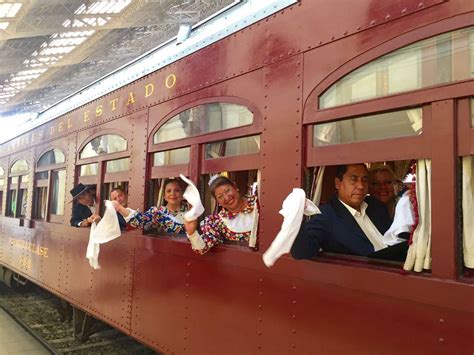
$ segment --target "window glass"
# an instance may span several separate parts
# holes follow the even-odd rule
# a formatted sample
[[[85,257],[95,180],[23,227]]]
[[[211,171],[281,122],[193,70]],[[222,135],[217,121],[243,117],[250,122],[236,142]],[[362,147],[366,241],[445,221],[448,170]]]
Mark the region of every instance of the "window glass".
[[[468,79],[474,77],[474,26],[436,36],[413,44],[394,51],[371,62],[350,73],[334,84],[320,97],[319,104],[320,108],[328,108],[349,103],[381,97],[397,93]],[[470,64],[463,60],[470,55]]]
[[[7,215],[10,216],[15,216],[16,211],[17,199],[17,190],[10,190],[9,192],[10,196],[9,197],[9,201],[7,209]]]
[[[47,210],[47,187],[36,187],[35,190],[35,204],[34,208],[35,218],[44,219],[46,218]]]
[[[21,183],[28,183],[29,181],[29,176],[27,175],[22,175],[21,178]]]
[[[127,150],[127,141],[123,137],[116,135],[102,135],[91,140],[83,149],[80,154],[80,159],[86,158],[95,157],[102,155],[125,151]]]
[[[20,217],[24,217],[26,216],[27,200],[27,190],[25,189],[20,189],[19,191],[18,200],[20,204],[20,209],[19,214],[20,212]]]
[[[49,175],[49,173],[50,172],[47,171],[43,172],[35,173],[35,179],[38,180],[47,180]]]
[[[153,153],[153,166],[161,166],[181,164],[185,164],[189,163],[190,147],[183,148],[159,152]]]
[[[56,149],[55,149],[45,152],[38,161],[37,165],[38,169],[40,167],[58,164],[64,163],[65,161],[65,156],[60,150]]]
[[[161,143],[218,131],[243,126],[253,124],[253,113],[247,107],[240,105],[228,103],[211,103],[197,106],[182,112],[173,117],[156,132],[153,138],[154,144]]]
[[[14,174],[20,174],[28,171],[28,163],[24,160],[23,159],[16,161],[12,166],[9,173]]]
[[[18,184],[19,180],[19,177],[17,176],[15,177],[11,177],[10,179],[10,183],[13,184]]]
[[[422,133],[422,108],[417,108],[406,110],[373,115],[340,121],[317,124],[313,126],[313,146],[320,146],[373,140],[418,135]]]
[[[130,169],[130,158],[122,158],[124,159],[119,159],[106,162],[106,172],[110,173],[115,172],[129,171]]]
[[[260,152],[260,136],[251,136],[242,138],[234,139],[206,144],[205,149],[206,159],[210,159],[224,157],[240,155],[252,154]]]
[[[51,205],[51,214],[60,215],[64,215],[64,208],[66,193],[66,170],[59,170],[57,171],[52,171],[52,180]]]
[[[90,176],[97,175],[98,171],[98,163],[94,163],[90,164],[82,165],[80,167],[80,176]]]
[[[4,178],[0,178],[0,187],[3,187],[4,185]]]
[[[0,187],[1,189],[4,185],[4,169],[0,167]],[[0,206],[1,204],[1,199],[0,201]]]

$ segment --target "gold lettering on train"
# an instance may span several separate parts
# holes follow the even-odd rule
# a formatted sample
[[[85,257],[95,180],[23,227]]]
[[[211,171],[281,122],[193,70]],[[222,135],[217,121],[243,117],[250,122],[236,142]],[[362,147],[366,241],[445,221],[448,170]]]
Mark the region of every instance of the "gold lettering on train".
[[[145,98],[146,98],[152,95],[154,91],[154,85],[151,83],[150,83],[145,86]]]
[[[176,82],[176,76],[173,74],[169,74],[171,75],[168,75],[165,81],[165,86],[169,89],[175,86]]]
[[[104,106],[100,105],[96,107],[95,113],[96,117],[98,117],[102,115],[103,113],[103,107]]]
[[[88,122],[90,119],[90,111],[85,111],[84,114],[84,122]]]
[[[129,96],[126,106],[127,105],[128,107],[128,105],[136,103],[135,102],[135,97],[132,91],[131,93],[130,91]]]
[[[53,135],[55,131],[55,127],[53,126],[51,126],[50,129],[50,135]]]
[[[116,106],[117,101],[118,103],[118,98],[116,98],[114,99],[109,101],[109,102],[111,106],[111,111],[115,111],[117,107]]]
[[[27,256],[21,255],[20,258],[20,266],[24,269],[28,270],[32,269],[32,262],[31,258]]]
[[[64,127],[64,122],[59,122],[58,127],[58,132],[59,132],[63,131]]]
[[[11,246],[21,249],[26,250],[45,258],[48,258],[48,248],[34,244],[24,240],[9,238],[9,242]]]
[[[67,120],[67,126],[68,130],[70,128],[72,128],[71,120],[69,117]]]

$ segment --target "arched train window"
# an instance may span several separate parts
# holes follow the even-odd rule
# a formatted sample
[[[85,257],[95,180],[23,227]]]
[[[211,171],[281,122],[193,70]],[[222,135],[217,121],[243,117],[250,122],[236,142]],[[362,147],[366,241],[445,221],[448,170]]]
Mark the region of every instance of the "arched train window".
[[[214,207],[208,188],[207,183],[211,174],[222,173],[228,176],[238,184],[240,191],[250,191],[250,187],[257,179],[260,162],[260,128],[256,123],[253,110],[242,104],[226,102],[209,102],[186,109],[173,116],[155,131],[150,147],[151,181],[148,201],[148,205],[160,205],[163,201],[163,183],[166,178],[175,177],[181,174],[189,176],[195,181],[199,181],[203,202],[206,208],[206,213],[212,213]]]
[[[474,78],[474,27],[469,27],[435,36],[399,49],[383,56],[359,68],[340,79],[321,95],[319,99],[319,108],[323,109],[381,97],[403,92]]]
[[[126,139],[119,135],[113,134],[106,134],[94,138],[86,144],[79,154],[79,160],[86,159],[86,161],[78,166],[78,181],[84,184],[95,185],[98,194],[102,200],[108,199],[113,188],[121,187],[127,194],[128,190],[130,163],[130,159],[128,149],[128,143]],[[103,181],[99,181],[102,174],[104,177]]]
[[[193,107],[184,111],[173,117],[161,127],[153,136],[153,143],[157,144],[184,138],[192,137],[222,130],[249,125],[253,124],[253,114],[247,107],[231,103],[210,103]]]

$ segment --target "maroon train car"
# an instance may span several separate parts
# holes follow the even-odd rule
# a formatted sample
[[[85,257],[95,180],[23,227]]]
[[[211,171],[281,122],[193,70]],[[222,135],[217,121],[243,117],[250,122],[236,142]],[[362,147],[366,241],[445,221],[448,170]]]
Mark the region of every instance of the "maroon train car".
[[[471,354],[474,350],[474,286],[463,258],[463,220],[473,215],[462,208],[461,160],[474,156],[474,2],[465,0],[330,1],[302,0],[125,86],[69,112],[0,146],[1,206],[0,265],[50,291],[84,311],[164,353],[218,354],[269,353],[382,353]],[[430,192],[431,237],[422,272],[403,270],[403,264],[324,254],[312,260],[298,261],[284,255],[271,269],[264,266],[262,256],[280,229],[282,218],[278,213],[285,197],[295,187],[305,187],[310,195],[316,167],[358,162],[392,162],[395,168],[403,162],[422,159],[431,161]],[[259,251],[252,250],[244,245],[222,244],[203,256],[193,253],[187,238],[130,230],[100,248],[100,270],[92,270],[85,257],[89,234],[87,229],[70,227],[71,204],[68,191],[77,183],[95,184],[101,201],[115,185],[126,185],[130,206],[143,210],[155,203],[161,179],[183,173],[197,183],[208,205],[207,181],[209,174],[226,171],[243,184],[258,180],[260,198]],[[323,184],[322,201],[332,192],[329,173]],[[198,122],[188,130],[175,130],[183,120]],[[96,147],[106,141],[105,152]]]

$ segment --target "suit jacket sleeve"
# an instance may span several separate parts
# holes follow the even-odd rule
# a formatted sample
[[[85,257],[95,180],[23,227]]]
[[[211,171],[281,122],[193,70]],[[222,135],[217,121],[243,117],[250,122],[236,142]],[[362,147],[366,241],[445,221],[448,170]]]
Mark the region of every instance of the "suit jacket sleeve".
[[[308,223],[303,224],[291,249],[292,256],[296,259],[310,259],[318,254],[323,244],[325,239],[330,232],[331,226],[327,217],[324,213],[320,214],[316,214]]]
[[[78,203],[73,206],[72,215],[70,221],[71,226],[78,227],[79,227],[78,224],[85,219],[91,216],[92,214],[89,208],[83,205]]]

